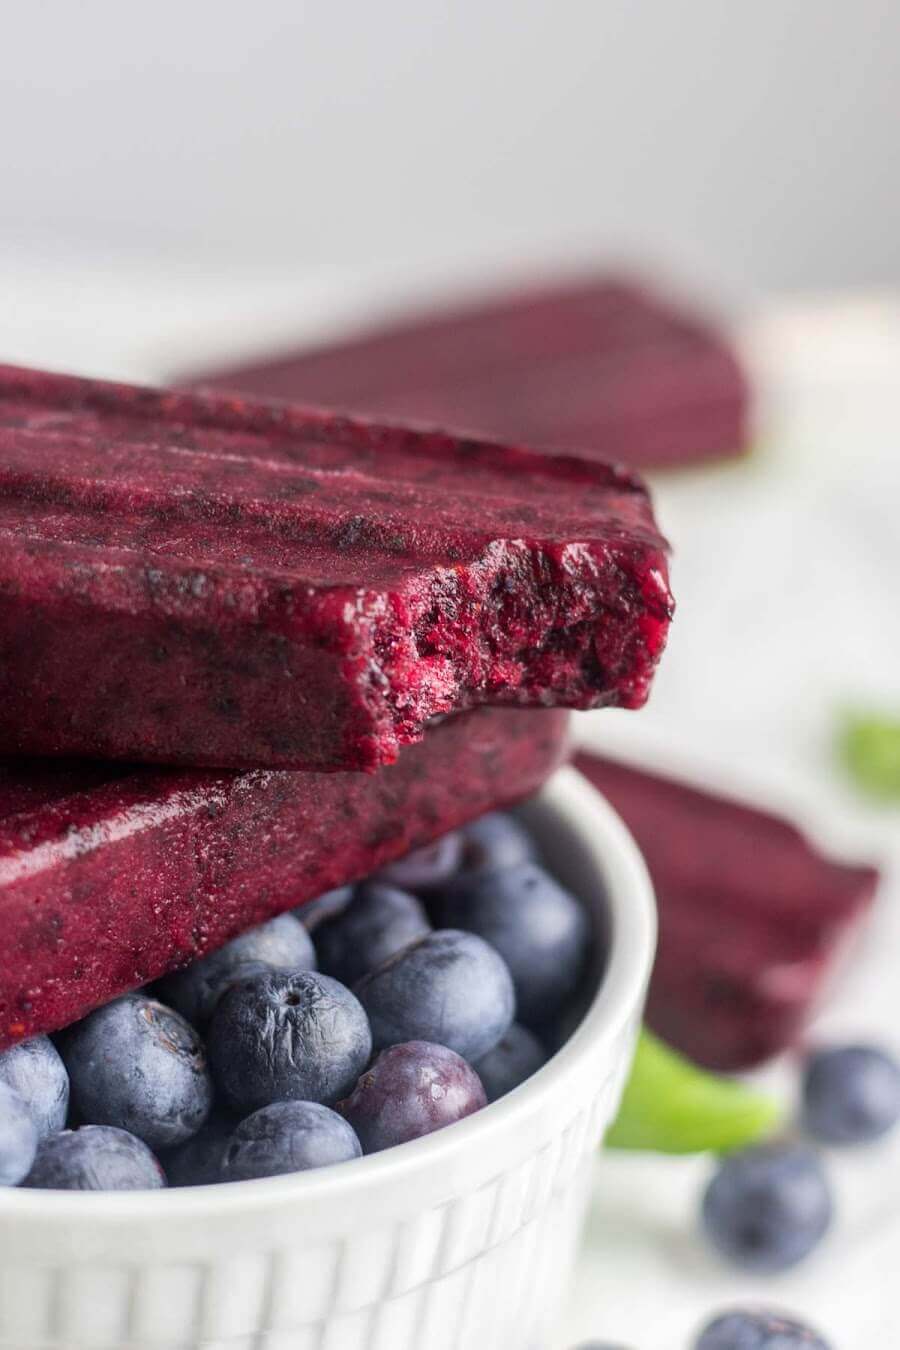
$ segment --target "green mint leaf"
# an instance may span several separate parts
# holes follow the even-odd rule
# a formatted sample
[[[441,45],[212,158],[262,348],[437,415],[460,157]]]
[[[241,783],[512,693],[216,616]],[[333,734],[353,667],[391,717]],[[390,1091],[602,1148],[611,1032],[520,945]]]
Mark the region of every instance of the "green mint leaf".
[[[874,714],[852,712],[844,715],[839,735],[839,754],[858,786],[871,795],[886,800],[900,800],[900,719]]]
[[[743,1147],[770,1134],[780,1121],[780,1108],[773,1099],[734,1080],[720,1077],[697,1067],[644,1029],[641,1033],[633,1065],[617,1117],[606,1136],[606,1144],[613,1148],[667,1153],[724,1152]]]

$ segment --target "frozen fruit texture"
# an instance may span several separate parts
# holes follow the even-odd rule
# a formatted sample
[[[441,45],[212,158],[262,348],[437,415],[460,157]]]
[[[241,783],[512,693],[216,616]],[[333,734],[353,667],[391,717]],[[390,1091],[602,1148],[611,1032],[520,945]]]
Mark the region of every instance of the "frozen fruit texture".
[[[678,781],[650,774],[592,754],[578,754],[576,764],[622,816],[644,854],[656,889],[659,915],[659,946],[649,994],[648,1021],[663,1039],[699,1063],[714,1069],[734,1070],[760,1063],[793,1043],[802,1031],[844,940],[868,909],[879,877],[876,868],[838,863],[815,849],[792,824],[778,816]]]
[[[478,934],[500,954],[509,969],[515,989],[517,1017],[529,1027],[539,1027],[556,1017],[576,992],[590,952],[590,922],[584,906],[537,863],[526,862],[498,871],[469,872],[450,882],[432,905],[436,926],[455,928]]]
[[[46,1036],[38,1036],[18,1044],[0,1054],[0,1082],[15,1091],[26,1102],[41,1138],[64,1129],[69,1107],[70,1087],[67,1071],[55,1045]]]
[[[374,774],[342,773],[172,771],[34,761],[0,761],[0,1048],[37,1033],[58,1029],[122,993],[200,957],[275,914],[363,876],[489,809],[532,794],[557,765],[565,752],[566,713],[558,711],[480,709],[448,719],[430,729],[422,743],[405,748],[397,763]]]
[[[345,1162],[360,1156],[362,1152],[358,1138],[350,1125],[333,1110],[313,1101],[279,1101],[255,1111],[238,1125],[227,1145],[222,1165],[222,1180],[233,1181],[287,1174]]]
[[[33,1167],[22,1184],[28,1189],[80,1190],[134,1190],[157,1189],[166,1186],[166,1178],[159,1161],[144,1142],[122,1128],[100,1125],[86,1125],[76,1129],[63,1131],[49,1136],[40,1142]]]
[[[664,549],[642,481],[621,467],[530,453],[519,448],[347,419],[340,415],[220,396],[158,391],[0,367],[0,751],[238,768],[371,769],[395,759],[400,745],[420,739],[428,720],[474,706],[641,706],[663,647],[672,610]]]
[[[254,976],[226,990],[214,1011],[208,1035],[210,1061],[217,1087],[231,1109],[243,1116],[262,1107],[289,1100],[332,1104],[349,1092],[372,1055],[372,1036],[366,1015],[357,997],[337,980],[317,972],[305,970],[291,973],[273,972]]]
[[[747,380],[724,332],[690,308],[624,279],[593,274],[559,285],[508,293],[458,308],[428,311],[351,336],[335,344],[302,350],[202,377],[205,385],[461,429],[594,458],[618,459],[638,467],[671,465],[738,454],[747,448],[750,397]]]
[[[376,1049],[408,1041],[441,1044],[472,1062],[489,1052],[509,1029],[515,1014],[515,992],[509,969],[495,949],[475,934],[447,928],[430,933],[400,950],[358,983],[355,990],[368,1016]]]
[[[213,1105],[213,1087],[204,1047],[196,1031],[179,1013],[140,992],[124,996],[91,1013],[62,1038],[62,1053],[71,1083],[72,1100],[79,1117],[91,1123],[115,1126],[139,1137],[153,1150],[182,1144],[204,1126]]]

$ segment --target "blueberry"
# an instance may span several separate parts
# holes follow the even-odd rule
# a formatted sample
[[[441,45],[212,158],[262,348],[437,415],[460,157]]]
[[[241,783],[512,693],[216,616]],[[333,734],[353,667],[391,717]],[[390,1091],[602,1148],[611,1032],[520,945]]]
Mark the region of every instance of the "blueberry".
[[[547,1054],[538,1039],[526,1028],[514,1022],[495,1047],[473,1064],[482,1082],[488,1101],[496,1101],[528,1078],[546,1062]]]
[[[376,1048],[412,1040],[428,1041],[447,1046],[471,1062],[477,1060],[493,1048],[508,1029],[516,1012],[512,979],[504,962],[492,947],[473,934],[447,929],[432,933],[407,947],[361,981],[356,991],[368,1015]]]
[[[237,1127],[227,1145],[222,1166],[222,1179],[227,1181],[246,1180],[302,1171],[349,1161],[362,1155],[360,1143],[351,1125],[333,1110],[318,1103],[307,1101],[280,1101],[254,1112]]]
[[[538,850],[532,837],[516,818],[505,813],[496,812],[483,816],[467,825],[464,830],[464,847],[461,871],[470,874],[500,870],[538,859]]]
[[[379,875],[379,879],[398,887],[418,893],[426,894],[445,884],[456,872],[463,858],[464,840],[460,833],[454,832],[445,835],[428,845],[410,853],[384,868]]]
[[[212,1105],[212,1084],[203,1044],[193,1027],[180,1014],[142,993],[124,996],[90,1014],[64,1037],[61,1048],[70,1079],[73,1103],[84,1122],[118,1127],[136,1135],[153,1149],[174,1146],[195,1134],[203,1126]]]
[[[413,895],[386,884],[370,883],[360,887],[349,907],[337,918],[323,922],[317,929],[315,941],[321,969],[348,986],[355,985],[360,979],[410,943],[432,930],[421,904]]]
[[[227,1145],[238,1123],[236,1116],[215,1110],[200,1131],[182,1144],[161,1154],[161,1160],[170,1186],[178,1187],[214,1184],[222,1181],[221,1169]]]
[[[823,1049],[811,1055],[806,1065],[803,1086],[803,1120],[808,1131],[818,1139],[831,1144],[851,1144],[868,1142],[882,1136],[895,1125],[900,1117],[900,1065],[890,1055],[875,1047],[854,1045]]]
[[[829,1226],[832,1215],[832,1199],[822,1165],[814,1150],[789,1140],[756,1146],[726,1157],[708,1185],[703,1201],[702,1214],[707,1235],[720,1252],[739,1266],[758,1273],[773,1273],[794,1266],[818,1244]]]
[[[528,861],[501,870],[460,877],[443,892],[433,909],[439,926],[461,928],[478,934],[499,951],[510,970],[516,992],[518,1016],[526,1024],[535,1025],[554,1017],[575,992],[587,962],[590,940],[590,922],[582,905],[538,864]]]
[[[346,909],[353,897],[354,887],[347,885],[328,891],[296,908],[293,913],[310,933],[314,932],[320,923],[335,917]]]
[[[197,1027],[205,1027],[218,999],[226,989],[240,979],[269,970],[289,971],[316,968],[316,955],[309,933],[293,914],[282,914],[264,924],[250,930],[182,970],[165,977],[158,985],[160,998],[178,1011]]]
[[[214,1011],[209,1036],[210,1059],[216,1082],[228,1104],[242,1115],[281,1100],[306,1100],[332,1104],[349,1091],[371,1056],[372,1041],[367,1017],[358,999],[338,981],[316,972],[268,973],[240,982],[225,993]]]
[[[365,1153],[373,1153],[430,1133],[474,1113],[486,1104],[485,1093],[477,1073],[460,1055],[442,1045],[412,1040],[383,1050],[359,1080],[350,1096],[337,1108],[355,1129]]]
[[[69,1100],[69,1079],[63,1062],[55,1046],[46,1036],[38,1036],[21,1043],[0,1054],[0,1081],[18,1093],[27,1104],[41,1136],[61,1130],[65,1127]]]
[[[136,1190],[161,1188],[167,1184],[161,1165],[144,1142],[125,1130],[103,1125],[87,1125],[75,1130],[66,1130],[49,1136],[40,1142],[34,1164],[23,1184],[27,1188],[69,1190]]]
[[[829,1350],[828,1345],[815,1331],[790,1317],[766,1310],[736,1310],[720,1314],[704,1328],[695,1344],[695,1350]]]
[[[18,1093],[4,1083],[0,1083],[0,1186],[14,1186],[20,1183],[30,1170],[34,1161],[39,1140],[38,1130],[28,1105]]]

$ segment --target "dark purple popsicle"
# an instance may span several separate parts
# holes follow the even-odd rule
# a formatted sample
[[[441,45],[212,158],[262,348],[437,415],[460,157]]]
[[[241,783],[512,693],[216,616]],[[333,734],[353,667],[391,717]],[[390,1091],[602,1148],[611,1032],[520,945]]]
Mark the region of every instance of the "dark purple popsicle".
[[[665,554],[644,486],[624,469],[281,406],[107,384],[0,366],[0,751],[242,768],[262,766],[318,770],[371,769],[395,759],[401,745],[419,739],[429,719],[479,705],[590,707],[642,705],[664,644],[672,607]]]
[[[703,1065],[720,1070],[737,1070],[759,1063],[791,1045],[803,1029],[841,945],[869,907],[879,877],[876,868],[843,864],[825,857],[787,820],[736,801],[591,754],[579,753],[575,763],[623,817],[644,854],[656,889],[659,914],[659,946],[649,994],[648,1022],[664,1039]]]
[[[725,334],[703,316],[651,289],[609,276],[590,274],[563,284],[500,294],[459,307],[425,310],[350,335],[342,341],[281,354],[199,377],[202,384],[451,428],[600,459],[617,459],[643,469],[737,455],[748,448],[749,389],[745,375]]]
[[[531,794],[556,767],[564,752],[567,714],[560,711],[480,709],[449,718],[428,730],[422,742],[404,749],[396,763],[373,774],[345,773],[168,771],[119,766],[7,760],[0,763],[0,1049],[20,1039],[64,1026],[117,995],[188,963],[271,916],[363,876],[483,812]]]

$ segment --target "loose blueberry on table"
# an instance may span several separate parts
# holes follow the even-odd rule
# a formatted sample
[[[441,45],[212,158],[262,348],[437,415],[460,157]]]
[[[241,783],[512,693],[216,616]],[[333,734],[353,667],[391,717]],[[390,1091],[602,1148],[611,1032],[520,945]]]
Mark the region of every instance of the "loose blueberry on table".
[[[703,1197],[702,1218],[707,1236],[720,1253],[736,1265],[756,1273],[771,1274],[793,1267],[816,1247],[830,1226],[833,1207],[829,1185],[819,1156],[807,1146],[787,1140],[755,1146],[727,1156],[711,1180]]]
[[[55,1038],[38,1037],[0,1054],[0,1185],[47,1189],[153,1189],[275,1176],[347,1161],[421,1137],[476,1112],[511,1091],[540,1068],[580,1010],[591,941],[588,914],[539,864],[536,843],[516,818],[496,813],[419,850],[357,886],[340,888],[243,934],[182,970],[99,1008]],[[515,1020],[518,1001],[528,1022],[541,1023],[540,1035]]]
[[[813,1329],[789,1316],[763,1309],[747,1310],[735,1309],[716,1316],[702,1331],[695,1345],[695,1350],[829,1350],[829,1346]]]
[[[809,1133],[822,1142],[837,1145],[868,1143],[886,1134],[900,1120],[900,1064],[883,1050],[873,1046],[854,1045],[821,1049],[810,1056],[806,1065],[803,1084],[803,1121]]]

